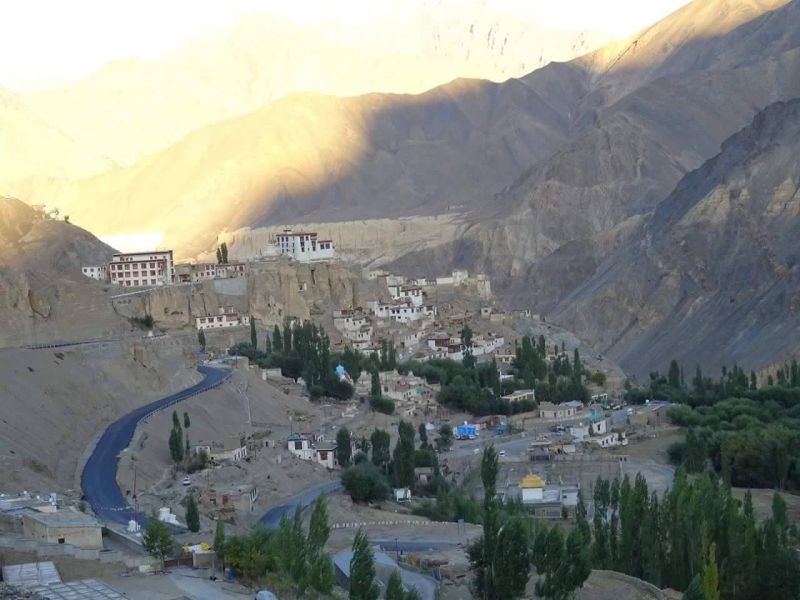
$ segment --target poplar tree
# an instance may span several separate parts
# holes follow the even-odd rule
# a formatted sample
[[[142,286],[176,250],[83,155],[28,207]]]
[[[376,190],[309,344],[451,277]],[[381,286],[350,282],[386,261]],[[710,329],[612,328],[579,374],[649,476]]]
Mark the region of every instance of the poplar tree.
[[[188,529],[192,532],[198,532],[200,528],[200,524],[198,507],[193,495],[189,493],[187,500],[185,515]]]
[[[282,353],[284,350],[281,333],[279,326],[276,324],[274,327],[272,337],[272,345],[274,352],[278,353]]]
[[[350,575],[349,596],[350,600],[377,600],[380,592],[375,580],[376,574],[373,553],[369,546],[368,539],[360,528],[355,537],[352,547],[353,554],[350,563]]]
[[[372,458],[372,463],[381,469],[385,474],[388,465],[391,459],[390,446],[390,436],[388,432],[380,429],[375,429],[370,438]]]
[[[251,315],[250,320],[250,339],[253,350],[257,350],[258,346],[258,342],[255,321]]]

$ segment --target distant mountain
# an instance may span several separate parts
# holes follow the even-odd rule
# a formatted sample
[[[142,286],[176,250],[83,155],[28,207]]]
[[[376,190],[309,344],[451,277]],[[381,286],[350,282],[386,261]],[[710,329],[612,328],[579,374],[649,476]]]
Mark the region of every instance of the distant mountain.
[[[683,178],[671,194],[662,201],[635,234],[608,257],[592,275],[550,312],[558,322],[574,326],[610,356],[621,359],[631,371],[642,374],[675,358],[693,368],[695,362],[714,368],[737,361],[741,365],[767,365],[797,350],[800,331],[800,98],[771,105],[756,115],[751,124],[725,141],[719,154]]]
[[[111,170],[115,165],[112,161],[50,125],[27,108],[17,95],[0,87],[0,182],[0,192],[2,192],[2,182],[22,180],[29,178],[82,178]]]
[[[24,102],[42,118],[81,142],[126,166],[163,149],[198,128],[259,109],[263,105],[294,92],[314,92],[347,97],[372,92],[419,93],[460,77],[483,78],[498,81],[522,75],[553,60],[569,60],[608,41],[608,36],[586,31],[565,32],[522,21],[516,15],[492,10],[484,4],[441,0],[424,4],[420,10],[399,11],[396,18],[349,26],[327,22],[306,25],[272,14],[248,15],[228,29],[192,40],[160,61],[124,60],[114,62],[87,77],[65,87],[25,95]]]

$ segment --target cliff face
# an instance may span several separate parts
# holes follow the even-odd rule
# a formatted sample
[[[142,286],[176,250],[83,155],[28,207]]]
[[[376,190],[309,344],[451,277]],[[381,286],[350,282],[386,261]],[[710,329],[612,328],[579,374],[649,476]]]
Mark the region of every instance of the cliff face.
[[[243,314],[252,315],[262,324],[270,325],[280,323],[288,316],[304,319],[317,318],[337,308],[362,306],[367,300],[377,297],[380,293],[376,286],[362,280],[358,274],[337,262],[309,264],[290,263],[284,260],[255,265],[246,277],[175,286],[114,299],[114,311],[127,318],[151,315],[159,327],[172,329],[193,326],[195,317],[216,314],[220,306],[231,305]]]
[[[552,317],[591,341],[639,375],[674,358],[690,364],[696,362],[713,367],[734,362],[755,366],[767,364],[797,349],[797,334],[800,330],[800,174],[800,99],[775,104],[758,113],[752,123],[723,143],[721,153],[687,176],[646,220],[637,233],[610,255],[590,277],[552,311]]]
[[[18,200],[0,197],[0,320],[4,323],[0,330],[0,346],[57,340],[84,339],[119,332],[125,325],[113,314],[108,297],[108,286],[86,279],[81,272],[81,265],[100,264],[109,260],[113,250],[85,231],[65,222],[49,219]]]

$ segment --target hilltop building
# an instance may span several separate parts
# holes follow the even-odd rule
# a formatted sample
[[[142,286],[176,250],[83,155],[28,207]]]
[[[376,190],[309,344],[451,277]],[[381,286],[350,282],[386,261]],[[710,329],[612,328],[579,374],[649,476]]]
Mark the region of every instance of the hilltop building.
[[[115,253],[107,268],[111,283],[127,287],[154,286],[160,286],[172,284],[174,280],[175,274],[172,250],[159,251],[132,253]]]
[[[84,276],[100,281],[106,281],[108,276],[108,269],[107,265],[100,265],[98,266],[82,266],[82,272]]]
[[[288,256],[294,260],[301,262],[307,262],[323,260],[329,260],[334,258],[335,252],[334,246],[332,240],[319,240],[316,232],[292,232],[291,229],[285,229],[283,233],[277,235],[275,244],[280,254]]]
[[[200,330],[233,327],[251,324],[249,316],[239,314],[232,306],[219,307],[218,315],[211,315],[196,317],[196,329]]]

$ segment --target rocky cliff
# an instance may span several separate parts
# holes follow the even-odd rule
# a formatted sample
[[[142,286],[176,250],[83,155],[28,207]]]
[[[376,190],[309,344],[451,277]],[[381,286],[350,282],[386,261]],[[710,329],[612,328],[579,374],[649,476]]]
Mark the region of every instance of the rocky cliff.
[[[338,262],[300,264],[281,259],[271,262],[255,263],[247,277],[210,281],[194,284],[186,284],[126,295],[113,300],[114,311],[126,318],[152,316],[158,328],[176,329],[195,326],[195,317],[216,314],[220,306],[234,306],[240,313],[254,316],[263,327],[282,323],[284,318],[289,316],[303,319],[318,318],[335,309],[362,306],[368,300],[385,296],[387,292],[376,284],[363,280],[359,274]]]
[[[738,361],[739,365],[764,366],[797,350],[800,327],[800,211],[800,99],[773,104],[757,114],[751,124],[725,141],[719,154],[683,178],[672,193],[663,200],[635,233],[594,270],[593,275],[554,308],[550,316],[588,339],[633,372],[641,374],[674,358],[687,363],[701,363],[711,368]]]
[[[81,274],[81,265],[100,264],[109,260],[113,250],[82,229],[63,221],[51,219],[16,199],[0,197],[0,320],[4,323],[0,330],[0,346],[15,345],[57,340],[83,339],[117,333],[127,326],[112,312],[109,298],[109,286],[89,280]]]

